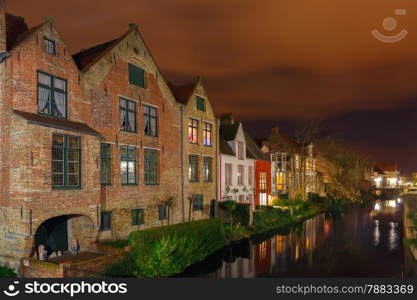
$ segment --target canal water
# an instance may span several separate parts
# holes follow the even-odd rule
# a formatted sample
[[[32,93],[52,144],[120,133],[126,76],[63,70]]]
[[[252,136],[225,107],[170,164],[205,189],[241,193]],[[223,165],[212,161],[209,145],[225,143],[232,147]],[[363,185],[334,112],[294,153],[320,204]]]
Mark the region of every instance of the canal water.
[[[353,209],[337,217],[324,214],[319,215],[304,222],[266,235],[260,235],[250,239],[246,239],[227,247],[209,256],[205,260],[186,269],[179,277],[247,278],[268,277],[417,277],[417,264],[407,247],[403,245],[404,233],[404,202],[401,198],[384,201],[378,201],[371,207]]]

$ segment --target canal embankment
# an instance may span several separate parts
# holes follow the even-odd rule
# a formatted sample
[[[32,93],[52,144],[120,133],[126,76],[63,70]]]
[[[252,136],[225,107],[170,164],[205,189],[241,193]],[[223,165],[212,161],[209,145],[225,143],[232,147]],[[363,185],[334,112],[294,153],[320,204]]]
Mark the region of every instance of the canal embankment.
[[[416,261],[417,259],[417,195],[407,195],[404,199],[404,214],[405,218],[404,219],[405,241]]]

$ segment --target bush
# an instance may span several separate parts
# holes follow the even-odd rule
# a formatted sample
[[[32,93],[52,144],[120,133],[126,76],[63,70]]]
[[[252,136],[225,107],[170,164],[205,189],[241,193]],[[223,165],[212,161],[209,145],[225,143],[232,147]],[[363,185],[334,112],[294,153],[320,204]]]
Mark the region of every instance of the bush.
[[[16,273],[14,271],[7,267],[0,266],[0,278],[11,278],[16,277]]]
[[[219,202],[219,208],[223,210],[228,212],[232,212],[236,209],[237,205],[236,201],[230,200],[226,200],[228,201]]]
[[[295,220],[293,216],[291,216],[289,212],[284,211],[280,209],[266,209],[254,212],[253,219],[253,225],[256,229],[256,232],[262,232],[277,228],[284,225],[288,224]]]
[[[113,270],[113,274],[131,272],[131,275],[150,278],[170,276],[181,272],[188,266],[202,260],[208,255],[223,247],[226,243],[225,234],[223,229],[223,225],[220,219],[214,218],[206,220],[182,223],[133,232],[129,236],[129,244],[133,246],[132,250],[128,255],[125,261],[110,267],[108,273]],[[130,270],[129,263],[129,259],[133,271]]]
[[[233,214],[234,220],[242,225],[246,225],[245,226],[249,225],[250,221],[250,204],[237,204],[236,208]]]

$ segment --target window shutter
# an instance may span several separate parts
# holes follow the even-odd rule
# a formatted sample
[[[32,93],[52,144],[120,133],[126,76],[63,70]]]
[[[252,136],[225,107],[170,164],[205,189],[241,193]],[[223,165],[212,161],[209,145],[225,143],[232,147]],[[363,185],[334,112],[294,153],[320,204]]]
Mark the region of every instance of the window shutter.
[[[145,88],[145,72],[143,69],[136,66],[132,64],[128,64],[129,79],[129,83]]]

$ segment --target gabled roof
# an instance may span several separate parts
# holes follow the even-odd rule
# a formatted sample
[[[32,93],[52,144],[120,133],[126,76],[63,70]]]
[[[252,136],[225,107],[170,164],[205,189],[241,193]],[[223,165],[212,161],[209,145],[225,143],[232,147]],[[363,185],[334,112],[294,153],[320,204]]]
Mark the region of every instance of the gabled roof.
[[[105,55],[109,51],[115,46],[116,46],[119,41],[119,39],[115,39],[110,41],[109,41],[92,47],[81,51],[73,55],[73,58],[79,70],[88,69],[88,67]]]
[[[222,135],[219,135],[219,143],[220,153],[223,154],[233,156],[235,156],[235,153],[227,142]]]
[[[29,122],[27,123],[48,127],[60,129],[70,131],[74,131],[80,133],[92,135],[101,138],[103,137],[99,133],[89,126],[87,124],[78,122],[71,121],[64,119],[60,119],[47,116],[44,116],[27,112],[20,111],[16,110],[13,110],[13,113],[23,118]]]
[[[195,82],[194,82],[182,85],[176,86],[170,82],[167,83],[169,87],[177,102],[186,105],[197,87],[198,81],[197,81]]]
[[[247,157],[250,158],[257,159],[255,160],[260,160],[269,161],[269,159],[267,157],[260,149],[250,135],[245,131],[244,130],[245,142],[246,140]]]
[[[220,127],[220,133],[224,138],[226,141],[230,141],[235,139],[240,125],[241,123],[239,122],[235,122],[237,123],[229,124],[221,124]]]

